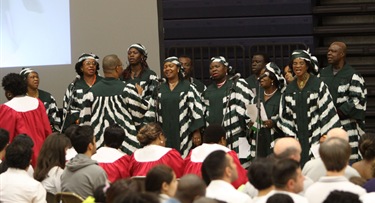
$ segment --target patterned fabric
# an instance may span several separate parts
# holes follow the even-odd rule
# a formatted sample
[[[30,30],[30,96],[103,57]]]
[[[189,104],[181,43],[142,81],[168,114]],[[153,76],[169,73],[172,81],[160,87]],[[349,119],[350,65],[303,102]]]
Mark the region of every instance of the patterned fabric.
[[[345,64],[343,68],[335,75],[333,73],[333,69],[331,65],[327,67],[322,70],[320,76],[322,80],[326,83],[332,95],[333,100],[336,107],[339,113],[341,124],[346,131],[348,132],[350,144],[352,148],[351,162],[357,161],[359,157],[358,152],[358,143],[360,136],[364,135],[365,127],[365,116],[367,101],[367,90],[365,86],[365,82],[363,77],[354,70],[349,64]]]
[[[248,87],[246,80],[239,78],[233,86],[233,90],[230,95],[228,95],[232,87],[233,81],[227,81],[219,89],[215,83],[209,85],[202,95],[203,100],[205,108],[206,127],[212,124],[221,124],[225,128],[226,134],[227,143],[227,147],[239,153],[239,143],[238,141],[239,137],[246,137],[246,133],[248,129],[248,123],[250,122],[250,118],[247,116],[246,109],[247,104],[253,103],[254,94]],[[228,98],[229,98],[229,109],[226,107]],[[244,159],[240,161],[244,164]],[[225,122],[222,123],[223,117]]]
[[[197,89],[200,94],[201,94],[206,90],[206,86],[199,80],[191,77],[190,79],[190,83]]]
[[[133,78],[135,79],[130,78],[123,81],[125,81],[134,85],[137,83],[143,88],[142,96],[142,100],[143,99],[147,101],[149,100],[152,94],[152,93],[157,85],[157,76],[155,72],[149,69],[145,69],[143,73],[138,77]]]
[[[48,118],[49,119],[52,130],[53,131],[59,131],[60,129],[61,122],[61,118],[57,115],[58,111],[58,109],[55,98],[49,93],[45,91],[38,89],[39,97],[39,98],[43,103],[45,107]]]
[[[104,136],[103,136],[105,128],[114,123],[116,123],[122,127],[125,131],[126,136],[121,148],[122,151],[129,155],[140,147],[136,137],[137,132],[136,128],[140,125],[147,107],[146,103],[143,103],[133,84],[126,84],[120,80],[112,78],[104,78],[94,86],[91,89],[83,98],[83,108],[80,114],[80,120],[83,125],[91,125],[94,129],[94,134],[96,138],[97,147],[103,146]]]
[[[277,126],[283,131],[286,136],[292,136],[299,140],[302,147],[301,162],[302,167],[312,156],[310,149],[312,144],[317,144],[321,136],[326,134],[330,129],[341,126],[331,95],[326,84],[314,75],[311,75],[305,86],[301,91],[298,87],[296,80],[289,84],[286,89],[281,98],[279,110],[279,115],[280,119]]]
[[[162,83],[160,86],[160,90],[156,89],[155,94],[149,101],[149,109],[145,116],[145,122],[158,122],[160,123],[167,138],[167,146],[178,150],[185,157],[188,153],[192,145],[191,139],[191,134],[196,130],[204,126],[203,113],[203,107],[201,99],[197,90],[187,80],[181,80],[175,88],[171,91],[166,83]],[[158,92],[158,96],[156,100],[156,92]],[[159,105],[156,105],[157,101]],[[158,109],[155,107],[158,106]]]
[[[64,125],[65,126],[61,126],[64,130],[72,124],[76,124],[79,120],[79,116],[80,112],[83,108],[83,98],[86,93],[90,90],[90,86],[88,86],[83,78],[81,78],[77,80],[77,81],[70,84],[69,85],[65,93],[63,101],[63,120],[65,117]],[[97,75],[96,77],[96,81],[94,85],[99,82],[102,78],[101,76]]]

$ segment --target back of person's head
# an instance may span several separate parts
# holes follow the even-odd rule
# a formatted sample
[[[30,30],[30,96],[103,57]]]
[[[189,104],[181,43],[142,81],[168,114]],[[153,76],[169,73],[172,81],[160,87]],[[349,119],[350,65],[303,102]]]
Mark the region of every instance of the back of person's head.
[[[275,194],[274,194],[267,199],[266,203],[294,203],[293,199],[288,195],[286,194],[281,193],[277,193]]]
[[[117,124],[113,124],[111,125],[105,129],[104,134],[104,144],[108,147],[114,148],[116,149],[120,148],[124,140],[125,136],[125,132],[123,128],[122,128]]]
[[[19,134],[21,135],[16,136],[13,141],[7,148],[5,157],[8,167],[12,168],[21,169],[25,170],[30,164],[31,159],[33,152],[33,148],[32,150],[33,144],[30,143],[33,143],[32,139],[28,136],[23,134]]]
[[[193,201],[193,203],[226,203],[226,202],[219,200],[211,198],[205,197],[201,197]]]
[[[130,178],[126,179],[120,179],[111,184],[111,185],[106,191],[106,202],[108,203],[112,203],[116,197],[122,194],[129,192],[141,192],[141,186],[139,182],[134,180]]]
[[[95,200],[95,202],[99,203],[103,203],[107,202],[106,199],[107,199],[106,196],[106,191],[109,187],[109,184],[108,183],[106,184],[101,185],[94,189],[93,194],[93,196]]]
[[[300,170],[300,166],[298,162],[294,160],[286,158],[287,159],[283,159],[279,160],[274,164],[272,177],[273,181],[274,184],[277,189],[284,189],[288,186],[287,185],[290,180],[297,180],[298,173],[297,172],[299,168]]]
[[[5,148],[9,143],[9,132],[6,130],[2,128],[0,128],[0,152],[4,150]]]
[[[137,140],[140,142],[141,146],[146,146],[148,145],[159,138],[163,135],[163,131],[161,127],[158,123],[152,122],[143,126],[139,131],[137,135]]]
[[[64,133],[70,140],[72,136],[78,128],[79,126],[80,125],[73,124],[68,127],[66,129]]]
[[[327,139],[333,137],[335,137],[343,139],[347,141],[349,141],[349,137],[347,132],[344,129],[340,128],[334,128],[330,130],[327,133]]]
[[[367,180],[359,176],[353,176],[349,178],[349,181],[352,182],[352,183],[362,187],[364,187],[364,186],[367,181]]]
[[[115,198],[116,199],[112,202],[115,203],[159,203],[159,199],[157,195],[153,193],[147,193],[149,192],[144,193],[132,192],[129,192],[122,194]]]
[[[223,138],[225,141],[226,135],[225,129],[221,126],[222,125],[217,124],[213,124],[209,126],[205,129],[203,136],[203,142],[206,143],[219,143]]]
[[[375,132],[370,132],[361,136],[360,140],[359,141],[359,149],[362,156],[364,160],[371,160],[375,159]]]
[[[14,73],[10,73],[3,77],[2,82],[2,86],[6,93],[6,97],[9,99],[18,96],[25,95],[27,92],[27,84],[26,82],[21,75]]]
[[[226,157],[226,152],[225,152],[221,150],[216,150],[218,151],[214,151],[207,156],[203,161],[201,169],[202,177],[206,184],[207,186],[213,180],[215,180],[223,178],[225,171],[226,168],[228,164],[228,161]]]
[[[250,183],[258,190],[263,190],[269,188],[274,185],[273,184],[272,175],[272,171],[274,163],[274,160],[270,158],[256,158],[249,166],[247,175]]]
[[[299,142],[294,138],[290,137],[286,137],[276,140],[276,142],[273,150],[275,158],[280,159],[290,158],[296,160],[298,163],[300,160],[301,146]]]
[[[85,126],[79,126],[71,136],[70,138],[71,138],[72,145],[77,152],[77,153],[81,153],[81,154],[86,152],[90,143],[93,143],[94,136],[94,132],[92,127],[87,125],[83,125]]]
[[[337,172],[343,170],[348,164],[349,158],[351,154],[351,148],[348,142],[340,138],[332,137],[333,138],[329,138],[320,145],[319,149],[319,153],[327,171],[335,171]]]
[[[109,73],[113,71],[114,69],[115,71],[116,66],[118,66],[121,61],[120,60],[117,55],[113,54],[109,55],[108,55],[103,58],[103,72],[105,73]]]
[[[162,193],[163,185],[164,183],[169,184],[171,184],[174,178],[174,172],[172,168],[163,164],[161,164],[154,167],[147,173],[145,181],[145,190],[148,192],[152,192],[158,194]]]
[[[205,196],[206,190],[206,185],[204,181],[198,176],[194,174],[188,174],[180,178],[177,189],[175,197],[176,198],[182,202],[192,202],[197,198]]]
[[[63,169],[65,168],[66,158],[65,160],[66,150],[71,144],[69,138],[63,134],[56,132],[48,136],[44,142],[38,156],[37,160],[37,164],[34,173],[34,178],[39,181],[43,181],[47,177],[49,172],[52,167],[58,166]]]
[[[324,203],[361,203],[362,201],[360,200],[358,195],[350,192],[334,190],[335,191],[330,192],[330,193],[327,197],[323,202]]]

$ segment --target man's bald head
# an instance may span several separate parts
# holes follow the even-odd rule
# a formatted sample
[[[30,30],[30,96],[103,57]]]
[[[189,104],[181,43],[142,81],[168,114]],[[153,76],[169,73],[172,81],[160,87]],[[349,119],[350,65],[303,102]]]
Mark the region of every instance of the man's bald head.
[[[344,54],[346,54],[347,48],[346,44],[343,42],[336,41],[336,42],[331,43],[331,46],[334,45],[338,46]]]
[[[276,158],[281,158],[279,159],[288,158],[293,159],[299,162],[301,158],[300,155],[302,150],[301,147],[300,143],[294,138],[290,137],[285,137],[277,140],[274,147],[274,154]]]
[[[187,202],[192,202],[196,199],[200,197],[204,197],[206,192],[206,185],[204,181],[199,177],[196,175],[192,174],[188,174],[188,175],[183,176],[179,181],[177,189],[175,196],[175,198],[179,199],[182,203]]]
[[[328,49],[327,56],[327,60],[329,64],[333,65],[333,68],[337,69],[341,69],[343,66],[345,62],[347,48],[345,43],[341,42],[332,42]]]
[[[329,131],[328,131],[327,135],[327,139],[333,137],[335,137],[343,139],[349,142],[349,138],[347,133],[344,129],[340,128],[334,128]]]

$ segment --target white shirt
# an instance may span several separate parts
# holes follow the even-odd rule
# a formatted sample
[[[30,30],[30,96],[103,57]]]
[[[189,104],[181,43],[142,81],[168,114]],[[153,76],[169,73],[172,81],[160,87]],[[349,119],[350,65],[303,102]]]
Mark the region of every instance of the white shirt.
[[[338,190],[342,191],[351,192],[360,196],[366,194],[366,190],[363,188],[350,182],[349,181],[348,179],[343,176],[323,176],[315,183],[309,187],[305,193],[305,197],[309,200],[310,203],[322,203],[330,193],[331,191]]]
[[[372,193],[368,193],[361,196],[360,199],[363,203],[374,203],[375,201],[375,192],[370,192]]]
[[[91,158],[91,159],[95,160],[99,163],[112,163],[119,159],[120,158],[126,154],[117,149],[109,147],[100,147],[96,152]]]
[[[316,159],[308,161],[304,166],[302,172],[303,175],[308,177],[312,179],[314,182],[318,181],[320,177],[322,177],[326,175],[327,171],[321,158],[316,158]],[[348,179],[349,179],[354,176],[360,177],[360,175],[357,170],[348,165],[345,170],[345,172],[344,176]]]
[[[0,175],[0,203],[15,203],[13,202],[21,203],[46,203],[46,191],[40,182],[36,181],[27,174],[26,170],[10,168],[5,172]]]
[[[256,203],[266,203],[269,197],[271,197],[273,195],[278,193],[285,194],[291,197],[295,203],[309,203],[309,201],[304,197],[300,195],[290,192],[278,190],[273,190],[266,195],[257,199]]]
[[[47,175],[47,179],[46,177],[42,182],[43,187],[45,188],[47,192],[49,192],[53,194],[55,194],[62,191],[61,188],[61,176],[64,170],[58,166],[53,166],[55,167],[51,168]]]
[[[228,203],[251,203],[253,202],[251,198],[247,195],[241,192],[236,190],[231,184],[222,180],[214,180],[212,181],[211,181],[206,190],[206,197],[213,198],[224,201]]]

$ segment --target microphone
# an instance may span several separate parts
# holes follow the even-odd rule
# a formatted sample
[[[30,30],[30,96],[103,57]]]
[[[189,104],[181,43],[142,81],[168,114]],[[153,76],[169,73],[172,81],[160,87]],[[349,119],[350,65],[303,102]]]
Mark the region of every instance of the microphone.
[[[164,78],[157,78],[159,79],[155,79],[160,83],[165,83],[166,81],[166,79]]]
[[[241,77],[241,74],[240,73],[236,73],[236,74],[229,78],[229,80],[235,80]]]
[[[72,81],[71,85],[75,85],[76,82],[81,78],[80,75],[76,75],[75,79]]]
[[[257,80],[259,81],[265,77],[268,77],[269,76],[269,72],[265,72],[264,74],[260,76]]]

